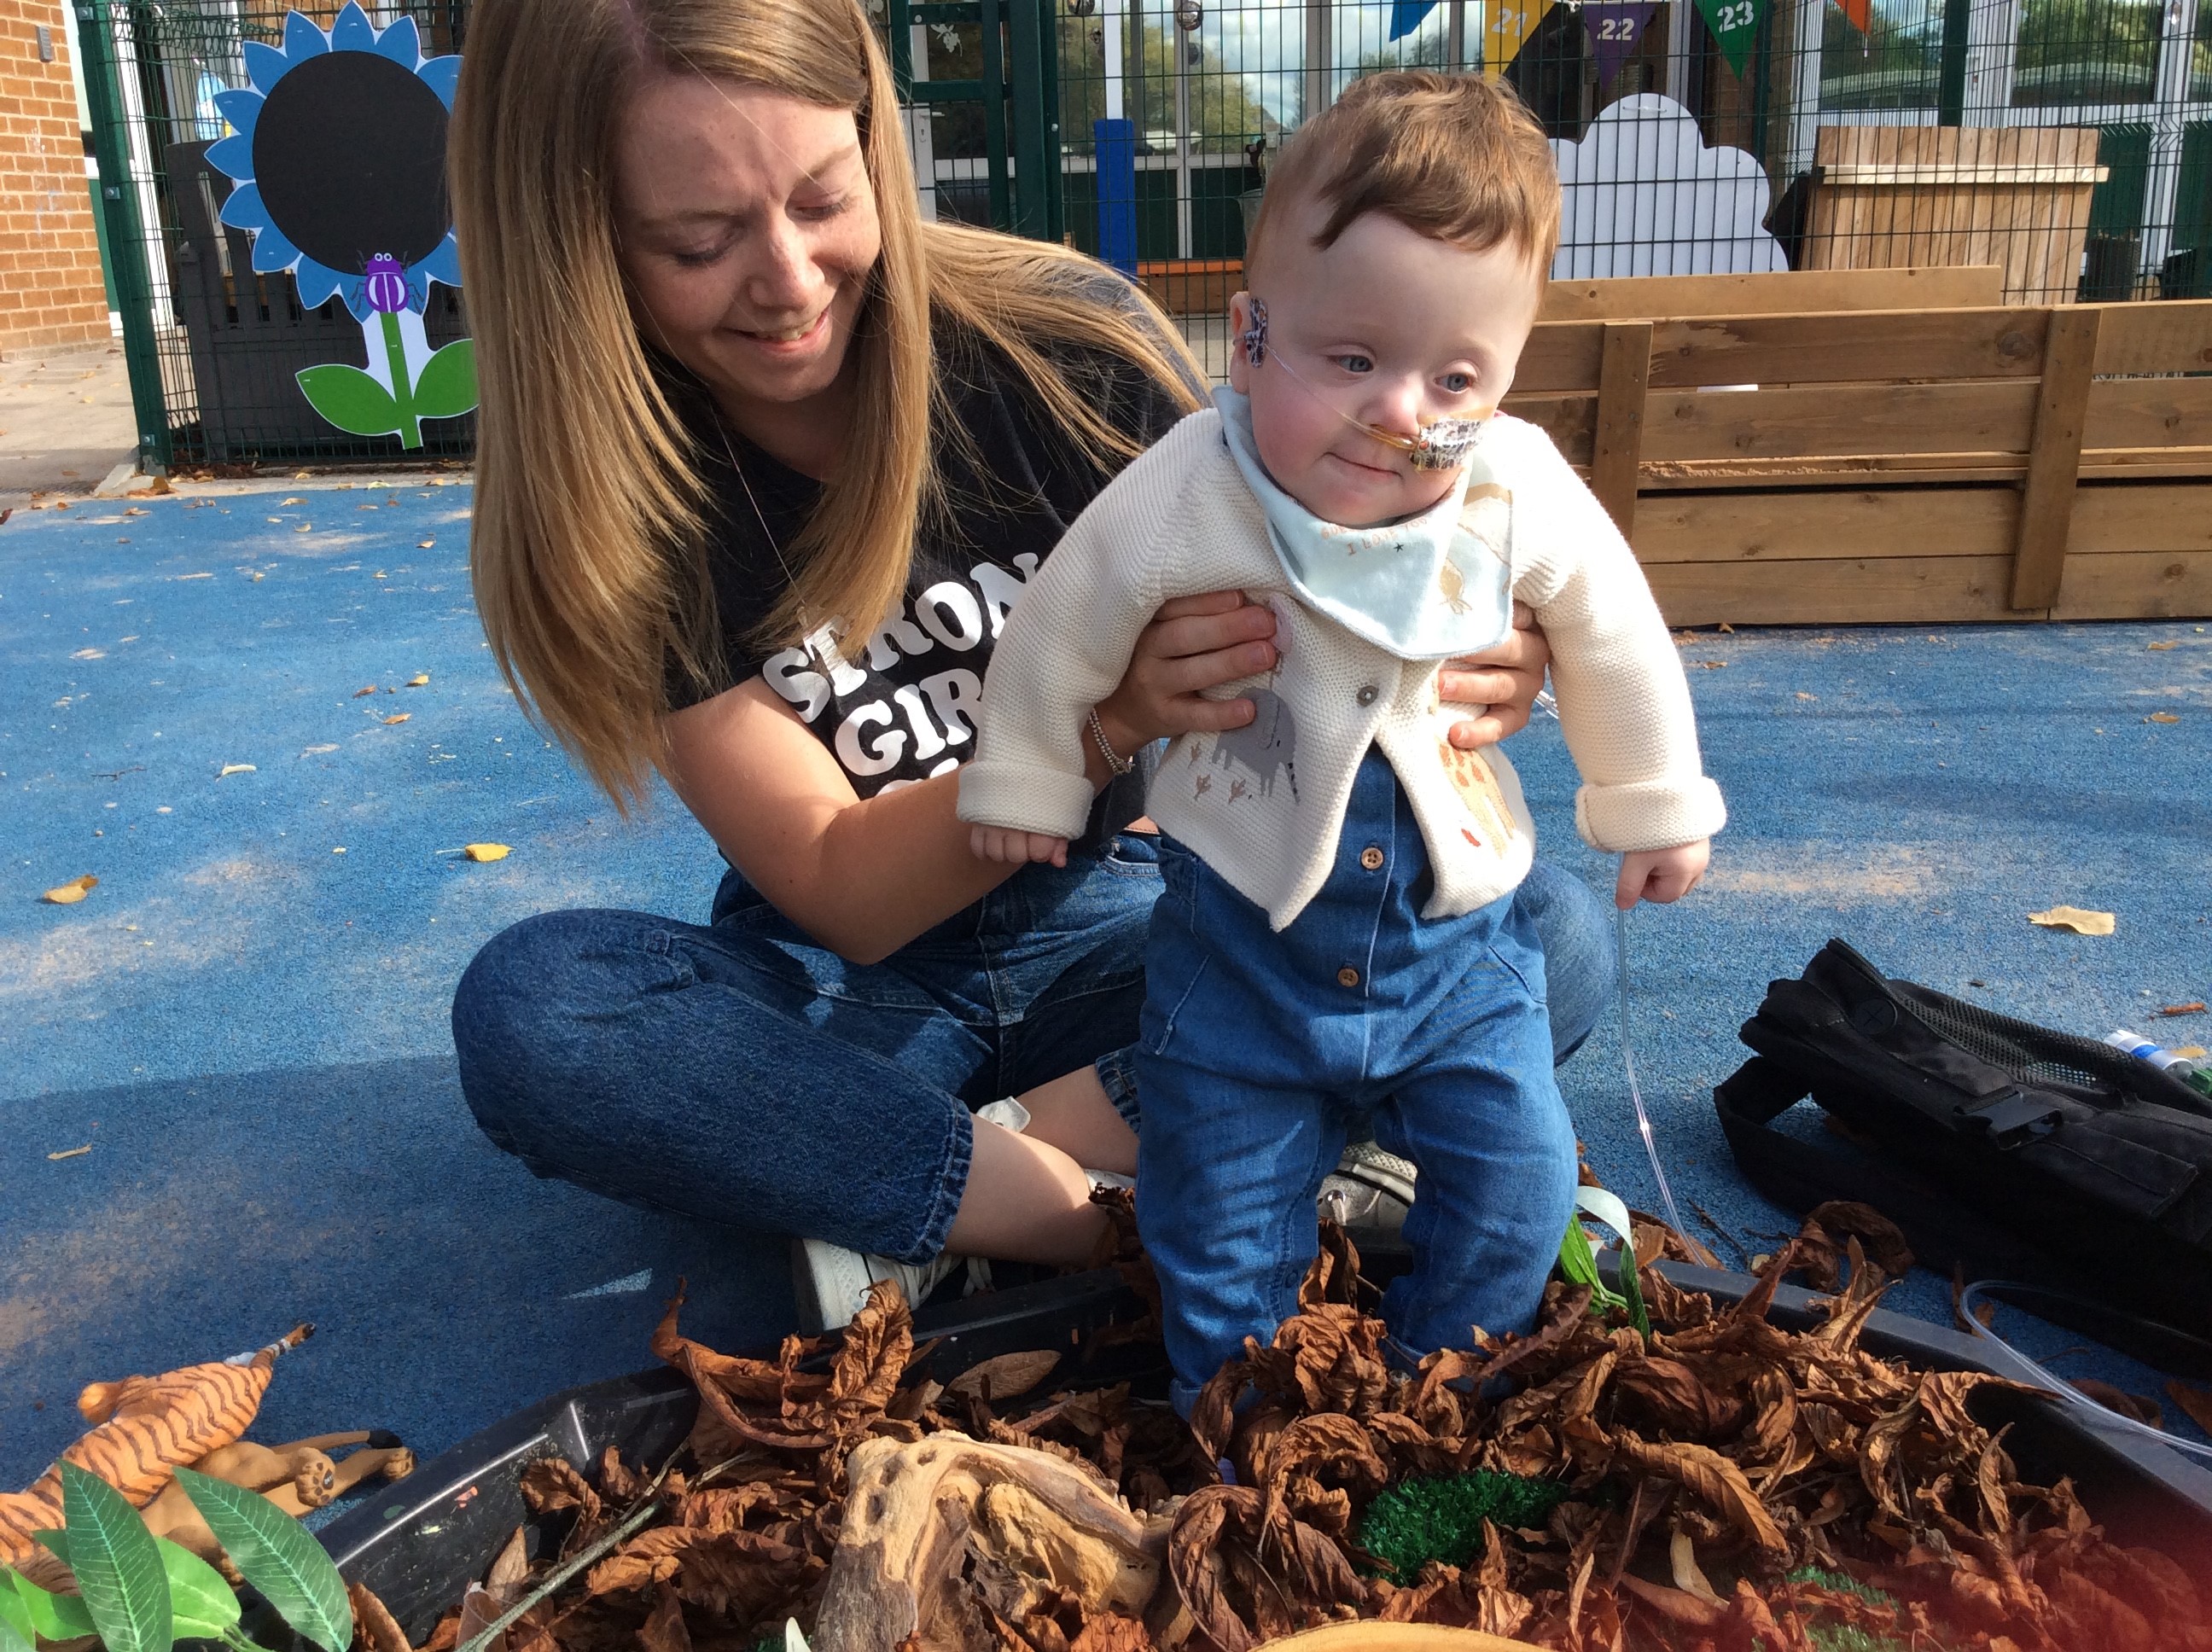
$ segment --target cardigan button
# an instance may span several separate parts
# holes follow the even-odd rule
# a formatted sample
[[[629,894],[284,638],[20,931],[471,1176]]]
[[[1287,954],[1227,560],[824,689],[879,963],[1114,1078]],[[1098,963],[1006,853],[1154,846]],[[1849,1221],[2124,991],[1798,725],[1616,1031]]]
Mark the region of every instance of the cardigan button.
[[[1385,857],[1379,847],[1370,845],[1363,850],[1359,858],[1361,866],[1370,872],[1378,871],[1383,865]]]
[[[1355,988],[1359,985],[1360,978],[1358,970],[1348,965],[1340,969],[1337,974],[1337,980],[1340,985],[1348,988]]]
[[[1371,705],[1377,697],[1378,690],[1375,684],[1370,683],[1363,686],[1357,691],[1355,697],[1357,703],[1363,708]]]

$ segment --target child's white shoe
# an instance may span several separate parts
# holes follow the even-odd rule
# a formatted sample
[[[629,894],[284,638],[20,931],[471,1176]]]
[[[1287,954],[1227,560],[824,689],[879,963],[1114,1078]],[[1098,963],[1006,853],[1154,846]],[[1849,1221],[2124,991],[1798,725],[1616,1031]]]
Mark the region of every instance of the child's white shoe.
[[[1349,1229],[1398,1233],[1401,1229],[1415,1193],[1416,1167],[1406,1159],[1388,1152],[1371,1140],[1347,1145],[1336,1171],[1323,1180],[1317,1201],[1320,1214]]]

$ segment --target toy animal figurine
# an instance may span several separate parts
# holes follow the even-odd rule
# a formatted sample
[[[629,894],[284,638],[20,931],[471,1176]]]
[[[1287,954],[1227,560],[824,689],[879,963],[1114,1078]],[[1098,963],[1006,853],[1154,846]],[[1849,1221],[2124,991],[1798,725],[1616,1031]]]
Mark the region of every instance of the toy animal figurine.
[[[413,1472],[414,1455],[393,1435],[380,1430],[326,1434],[271,1448],[243,1439],[214,1451],[191,1467],[204,1473],[260,1493],[283,1512],[297,1516],[330,1503],[374,1473],[393,1480]],[[230,1574],[215,1537],[197,1509],[173,1479],[143,1511],[149,1530],[176,1543]],[[334,1462],[326,1453],[345,1446],[364,1447]]]
[[[303,1324],[258,1351],[151,1377],[137,1376],[88,1385],[77,1398],[78,1410],[94,1427],[64,1449],[59,1461],[23,1492],[0,1495],[0,1563],[21,1568],[44,1554],[33,1534],[64,1524],[59,1461],[71,1462],[106,1479],[135,1505],[143,1507],[173,1482],[175,1466],[193,1464],[239,1440],[256,1414],[277,1357],[312,1335],[313,1326]]]

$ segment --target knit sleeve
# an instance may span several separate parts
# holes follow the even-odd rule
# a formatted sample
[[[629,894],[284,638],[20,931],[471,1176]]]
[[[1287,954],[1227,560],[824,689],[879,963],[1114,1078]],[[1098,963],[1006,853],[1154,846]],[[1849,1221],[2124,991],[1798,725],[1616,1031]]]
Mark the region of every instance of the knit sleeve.
[[[1182,428],[1128,466],[1081,514],[1045,561],[1009,614],[985,682],[975,757],[961,769],[958,815],[968,822],[1073,838],[1083,830],[1093,797],[1084,760],[1088,715],[1121,681],[1137,640],[1165,597],[1164,545],[1180,515],[1176,498],[1190,470]]]
[[[1527,429],[1527,462],[1515,481],[1514,556],[1516,594],[1530,603],[1550,643],[1559,720],[1583,782],[1575,803],[1577,830],[1590,846],[1612,853],[1670,847],[1710,837],[1722,829],[1727,813],[1717,786],[1705,774],[1687,683],[1674,646],[1632,551],[1601,506],[1540,431]]]

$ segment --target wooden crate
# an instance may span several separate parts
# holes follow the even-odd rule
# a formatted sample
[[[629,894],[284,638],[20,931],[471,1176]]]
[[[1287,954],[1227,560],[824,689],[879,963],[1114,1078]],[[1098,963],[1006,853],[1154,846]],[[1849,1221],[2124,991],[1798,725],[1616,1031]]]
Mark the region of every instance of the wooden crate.
[[[2045,304],[2070,302],[2075,296],[2088,230],[2090,197],[2107,170],[2095,164],[2100,134],[2094,128],[1967,128],[1919,126],[1820,127],[1816,137],[1814,179],[1800,268],[1809,270],[1996,264],[2002,267],[2005,301]]]
[[[1971,620],[2212,616],[2212,301],[1544,322],[1534,332],[1505,408],[1544,426],[1629,535],[1670,623],[1929,623]]]

